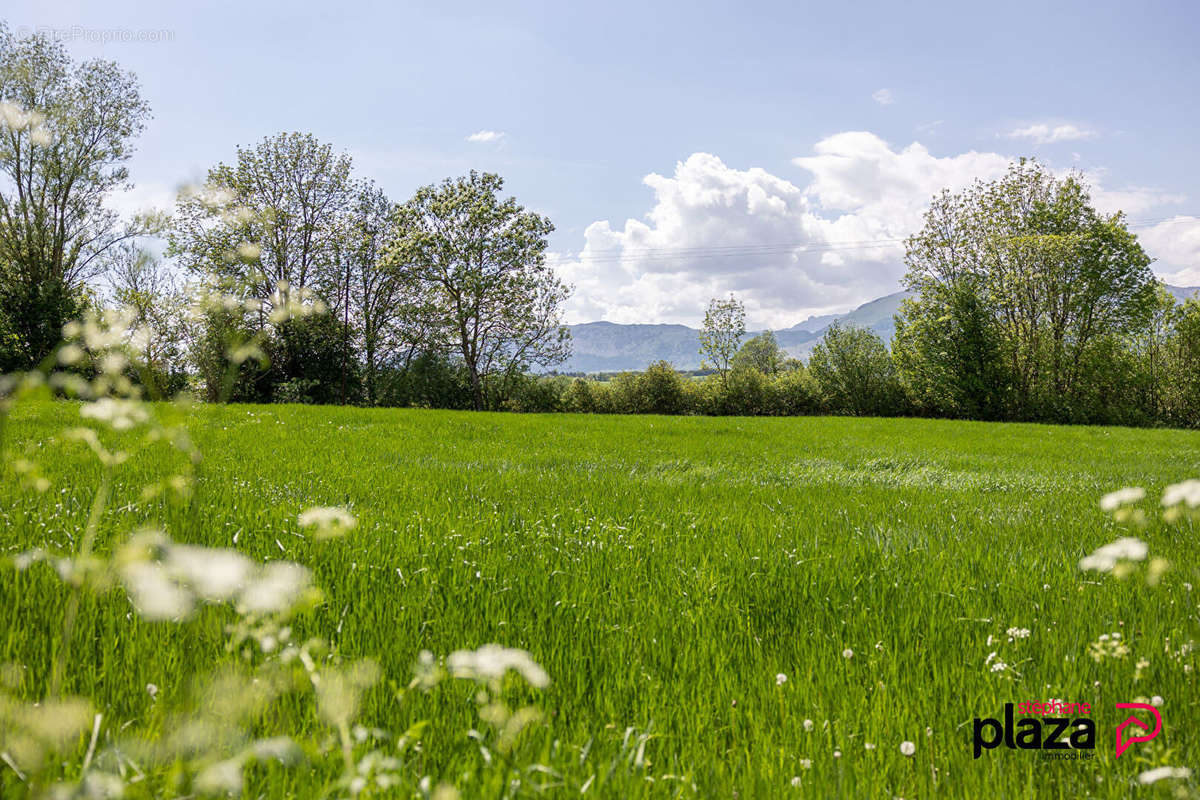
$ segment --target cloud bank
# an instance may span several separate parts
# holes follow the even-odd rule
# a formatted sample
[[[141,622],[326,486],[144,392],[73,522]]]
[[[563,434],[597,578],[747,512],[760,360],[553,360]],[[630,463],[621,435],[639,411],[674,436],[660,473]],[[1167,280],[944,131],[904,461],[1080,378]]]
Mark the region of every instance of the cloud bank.
[[[677,163],[671,175],[652,173],[642,180],[653,193],[653,205],[643,217],[616,225],[604,219],[588,225],[580,252],[550,256],[563,278],[577,287],[568,307],[568,321],[659,322],[698,324],[709,298],[733,292],[746,302],[749,323],[779,328],[791,326],[810,314],[844,310],[898,289],[903,270],[903,239],[919,229],[930,198],[945,187],[957,192],[976,179],[991,180],[1003,174],[1012,159],[1006,154],[973,151],[938,158],[917,142],[898,150],[870,132],[844,132],[816,142],[810,155],[794,158],[795,181],[756,167],[741,170],[708,153],[696,153]],[[1185,220],[1139,232],[1150,254],[1160,259],[1155,269],[1176,281],[1184,280],[1200,266],[1200,220]],[[1091,174],[1094,201],[1100,209],[1135,215],[1182,198],[1142,187],[1107,192]]]

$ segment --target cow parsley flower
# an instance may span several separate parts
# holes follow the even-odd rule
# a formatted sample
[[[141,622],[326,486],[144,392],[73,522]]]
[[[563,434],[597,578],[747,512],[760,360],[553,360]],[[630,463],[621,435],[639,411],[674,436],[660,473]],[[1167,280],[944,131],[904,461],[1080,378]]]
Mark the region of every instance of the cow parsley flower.
[[[1123,506],[1138,502],[1146,496],[1145,490],[1140,487],[1127,487],[1107,494],[1102,497],[1100,501],[1100,509],[1106,512],[1112,512]]]
[[[1145,785],[1149,785],[1164,779],[1176,779],[1185,780],[1191,777],[1193,771],[1189,768],[1179,767],[1163,766],[1146,771],[1139,774],[1137,779],[1140,784]]]
[[[548,676],[541,666],[534,662],[529,653],[521,649],[509,648],[496,644],[486,644],[473,651],[461,650],[453,652],[446,660],[446,665],[453,676],[481,680],[498,681],[510,670],[516,671],[534,688],[544,688],[550,681]]]
[[[1111,572],[1122,561],[1141,561],[1146,558],[1148,551],[1146,543],[1134,537],[1124,537],[1099,548],[1078,562],[1079,569],[1086,571]]]
[[[149,416],[143,405],[133,400],[109,397],[103,397],[93,402],[85,403],[80,410],[81,416],[88,419],[94,419],[107,424],[115,430],[120,431],[128,430],[147,421]]]
[[[1200,480],[1190,479],[1179,483],[1167,486],[1163,492],[1161,501],[1162,507],[1170,507],[1182,503],[1192,508],[1200,507]]]
[[[339,536],[354,528],[357,523],[356,518],[348,511],[340,507],[313,507],[302,512],[298,517],[298,524],[302,527],[315,527],[318,538],[329,538]]]

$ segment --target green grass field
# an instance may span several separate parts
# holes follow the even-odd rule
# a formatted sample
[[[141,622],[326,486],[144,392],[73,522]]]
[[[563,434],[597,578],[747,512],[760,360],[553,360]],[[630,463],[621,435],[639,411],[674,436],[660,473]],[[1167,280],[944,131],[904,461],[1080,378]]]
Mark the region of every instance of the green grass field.
[[[1200,583],[1195,522],[1153,523],[1133,532],[1172,567],[1153,588],[1140,573],[1125,580],[1078,570],[1078,559],[1129,532],[1099,510],[1099,496],[1127,485],[1145,486],[1149,514],[1163,486],[1200,475],[1200,433],[896,419],[743,419],[513,415],[271,406],[198,407],[184,413],[203,458],[189,502],[139,501],[141,486],[174,470],[180,458],[151,448],[122,467],[100,529],[100,551],[147,522],[160,525],[179,541],[236,548],[259,559],[288,558],[311,567],[326,599],[294,624],[303,634],[325,637],[347,658],[374,656],[386,679],[364,699],[363,723],[396,731],[428,718],[419,768],[475,797],[523,796],[886,797],[1151,796],[1198,783],[1173,780],[1142,788],[1132,778],[1153,765],[1200,765],[1200,695],[1187,642],[1200,637],[1193,583]],[[213,608],[182,624],[142,621],[116,590],[82,599],[64,689],[93,699],[104,715],[104,743],[124,725],[153,732],[188,697],[185,676],[238,660],[224,648],[229,609]],[[466,732],[479,725],[468,689],[450,684],[397,699],[422,649],[441,654],[490,642],[527,649],[552,679],[545,691],[513,690],[545,713],[513,750],[520,786],[470,783],[485,759]],[[87,516],[100,469],[83,445],[55,440],[58,430],[78,424],[78,406],[62,403],[18,407],[5,433],[10,451],[36,459],[53,486],[42,495],[23,491],[8,477],[0,491],[3,548],[10,554],[52,542],[68,549]],[[0,661],[24,665],[23,697],[44,695],[69,592],[47,566],[0,572]],[[972,758],[972,719],[1003,715],[1003,703],[1052,700],[1094,703],[1099,732],[1092,761],[1043,761],[1037,751],[994,749]],[[246,797],[319,796],[334,774],[323,761],[314,767],[255,766],[248,775]],[[1115,703],[1161,696],[1164,733],[1114,759]],[[318,542],[297,528],[297,513],[313,505],[347,505],[360,523],[342,539]],[[288,694],[257,724],[266,735],[318,729],[309,698]],[[1111,632],[1121,632],[1129,654],[1094,660],[1088,646]],[[0,797],[19,796],[18,780],[4,769]]]

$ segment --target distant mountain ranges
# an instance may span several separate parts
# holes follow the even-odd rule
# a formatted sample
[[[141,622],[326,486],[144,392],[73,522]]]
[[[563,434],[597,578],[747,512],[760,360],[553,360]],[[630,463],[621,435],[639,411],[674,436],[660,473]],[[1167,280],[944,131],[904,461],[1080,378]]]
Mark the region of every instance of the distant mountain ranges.
[[[680,370],[700,369],[701,361],[698,329],[676,324],[620,324],[602,321],[569,326],[572,337],[572,357],[555,370],[561,373],[585,373],[642,370],[654,361],[665,360]],[[901,303],[910,293],[901,291],[878,298],[844,314],[813,316],[791,327],[774,332],[780,346],[792,356],[806,359],[827,328],[836,321],[868,328],[890,343],[895,331],[894,315],[898,313]],[[1180,301],[1200,291],[1200,287],[1168,287]],[[754,331],[747,334],[747,338],[761,332]]]

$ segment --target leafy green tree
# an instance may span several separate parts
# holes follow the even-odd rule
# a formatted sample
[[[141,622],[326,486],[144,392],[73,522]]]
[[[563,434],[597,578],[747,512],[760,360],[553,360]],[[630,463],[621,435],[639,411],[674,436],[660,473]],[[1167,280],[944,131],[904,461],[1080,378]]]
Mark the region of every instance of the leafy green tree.
[[[1174,312],[1172,322],[1172,330],[1166,344],[1166,372],[1164,404],[1167,418],[1174,423],[1188,427],[1200,427],[1200,298],[1190,298]]]
[[[134,76],[111,62],[95,60],[74,64],[61,44],[44,35],[17,38],[0,22],[0,319],[0,329],[5,335],[0,371],[33,368],[60,343],[63,324],[81,311],[86,282],[98,274],[104,254],[119,243],[155,230],[160,221],[151,216],[125,221],[102,204],[112,191],[130,186],[125,163],[149,113]]]
[[[180,194],[170,235],[168,252],[187,269],[211,281],[242,286],[251,297],[268,302],[259,321],[259,328],[267,327],[271,300],[279,285],[313,290],[337,313],[343,300],[342,252],[345,247],[345,216],[353,198],[350,156],[333,152],[332,146],[318,141],[310,134],[282,133],[249,147],[237,147],[235,165],[220,164],[210,170],[203,186]]]
[[[744,343],[732,359],[731,364],[732,369],[753,369],[765,375],[773,375],[782,370],[786,356],[779,346],[773,331],[767,330],[757,336],[751,338]]]
[[[133,310],[135,325],[145,334],[138,360],[143,371],[143,380],[150,386],[152,396],[170,397],[184,388],[187,378],[184,349],[187,300],[160,259],[151,252],[131,243],[124,243],[112,251],[107,270],[114,300],[121,306]]]
[[[344,357],[346,334],[343,322],[331,314],[316,314],[288,320],[277,326],[267,344],[270,380],[274,401],[331,404],[353,399],[357,392],[359,383],[355,358],[348,362]],[[350,374],[345,373],[349,364]]]
[[[661,360],[649,365],[647,369],[637,375],[634,387],[636,413],[667,414],[678,414],[683,412],[685,408],[684,380],[677,370],[668,362]]]
[[[701,353],[705,357],[704,368],[712,368],[718,371],[724,384],[733,359],[746,332],[744,304],[731,294],[727,300],[712,298],[706,310],[703,326],[699,334]]]
[[[569,333],[561,318],[561,307],[571,290],[560,281],[544,258],[553,224],[546,218],[522,208],[514,198],[500,199],[504,181],[497,175],[472,171],[470,175],[423,187],[397,211],[395,239],[385,257],[388,268],[404,275],[414,295],[425,299],[429,338],[462,360],[469,376],[474,409],[485,408],[485,380],[490,376],[559,363],[569,355]]]
[[[917,295],[904,309],[906,336],[934,338],[923,345],[910,342],[906,353],[913,358],[940,352],[937,326],[969,310],[954,305],[972,297],[987,318],[972,310],[965,321],[978,318],[981,335],[994,330],[1004,369],[1009,417],[1061,417],[1086,390],[1082,377],[1091,349],[1110,336],[1126,336],[1144,327],[1153,312],[1156,282],[1149,268],[1150,261],[1126,225],[1122,214],[1103,216],[1092,207],[1086,186],[1077,175],[1058,179],[1035,161],[1021,160],[1001,180],[976,184],[959,195],[945,192],[935,197],[926,215],[924,228],[907,242],[905,286]],[[990,372],[983,376],[959,375],[947,387],[937,386],[930,390],[939,397],[955,397],[973,382],[993,379]],[[925,369],[922,382],[947,380],[956,360],[952,357]],[[904,363],[909,374],[920,368],[911,358]],[[975,336],[975,347],[990,348],[985,339]]]
[[[815,381],[824,403],[831,411],[862,416],[899,413],[901,391],[894,364],[884,341],[870,329],[854,326],[845,326],[836,321],[826,331],[820,342],[815,346],[809,364],[809,371]]]
[[[365,182],[357,185],[345,219],[346,246],[344,250],[345,294],[343,322],[348,333],[352,318],[358,330],[363,361],[363,385],[366,403],[376,405],[379,401],[379,378],[384,365],[393,361],[407,344],[405,366],[420,343],[420,336],[406,336],[405,321],[411,318],[415,302],[406,291],[409,287],[400,272],[383,266],[382,257],[393,231],[392,220],[395,210],[394,205],[374,183]]]
[[[929,413],[978,419],[994,419],[1002,415],[1009,382],[1001,355],[999,331],[994,320],[985,308],[971,279],[964,277],[949,284],[930,287],[929,291],[944,296],[939,303],[922,303],[905,300],[898,318],[893,351],[901,380],[917,408]]]

